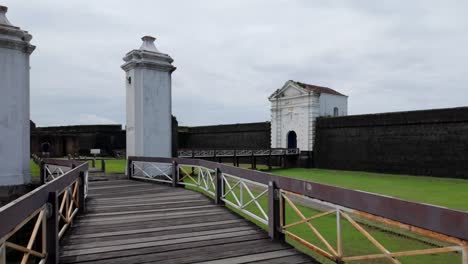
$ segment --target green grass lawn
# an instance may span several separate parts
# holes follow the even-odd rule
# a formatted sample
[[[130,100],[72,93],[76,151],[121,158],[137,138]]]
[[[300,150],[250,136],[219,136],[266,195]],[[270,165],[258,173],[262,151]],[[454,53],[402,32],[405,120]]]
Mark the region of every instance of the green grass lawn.
[[[402,199],[431,204],[468,211],[468,180],[461,179],[443,178],[387,174],[363,172],[314,169],[292,168],[294,169],[274,169],[270,173],[309,181],[337,186],[397,197]]]
[[[40,168],[31,158],[30,161],[30,173],[32,178],[39,178],[40,176]]]
[[[126,164],[126,160],[120,159],[112,159],[110,160],[106,160],[106,173],[125,173]]]
[[[105,159],[105,167],[106,173],[125,173],[126,160],[122,159]],[[102,164],[100,159],[96,159],[95,163],[95,167],[98,169],[102,169]],[[90,160],[88,161],[89,165],[89,168],[93,167],[92,166],[92,161]]]

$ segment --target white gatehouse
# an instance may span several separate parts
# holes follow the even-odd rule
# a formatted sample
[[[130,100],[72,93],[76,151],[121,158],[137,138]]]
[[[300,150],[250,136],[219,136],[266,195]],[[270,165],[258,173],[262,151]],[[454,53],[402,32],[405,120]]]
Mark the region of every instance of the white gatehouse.
[[[302,151],[313,151],[315,119],[320,116],[343,116],[347,115],[347,104],[348,96],[342,94],[337,91],[330,88],[307,84],[290,80],[285,83],[283,87],[275,91],[269,98],[271,105],[271,148],[298,148]]]

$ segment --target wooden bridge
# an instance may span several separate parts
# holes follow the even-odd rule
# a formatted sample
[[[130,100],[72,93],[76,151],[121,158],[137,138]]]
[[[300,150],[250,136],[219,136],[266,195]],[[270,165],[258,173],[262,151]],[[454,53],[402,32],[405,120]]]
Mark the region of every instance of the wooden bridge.
[[[311,258],[306,256],[284,243],[270,241],[267,233],[258,227],[227,209],[213,204],[210,199],[199,193],[181,188],[172,188],[168,186],[128,180],[112,180],[106,181],[90,182],[86,214],[78,217],[69,235],[65,237],[61,247],[60,263],[198,263],[202,262],[217,263],[245,263],[249,262],[272,263],[314,263]]]
[[[316,263],[317,261],[291,247],[286,241],[293,241],[312,253],[339,263],[360,263],[365,260],[381,259],[398,264],[412,256],[448,254],[460,263],[468,264],[468,212],[410,202],[379,195],[287,178],[203,160],[176,158],[129,157],[127,166],[129,177],[116,177],[105,176],[88,179],[88,162],[57,160],[46,160],[42,169],[45,184],[0,209],[0,263],[130,263]],[[373,223],[386,224],[388,233],[397,228],[399,237],[405,231],[431,240],[424,249],[410,249],[391,252],[365,228]],[[342,235],[344,225],[354,228],[380,252],[371,254],[355,253]],[[336,241],[332,242],[313,221],[318,218],[331,219],[336,227]],[[306,231],[297,232],[298,225],[303,225]],[[314,215],[307,214],[306,210],[312,210]]]

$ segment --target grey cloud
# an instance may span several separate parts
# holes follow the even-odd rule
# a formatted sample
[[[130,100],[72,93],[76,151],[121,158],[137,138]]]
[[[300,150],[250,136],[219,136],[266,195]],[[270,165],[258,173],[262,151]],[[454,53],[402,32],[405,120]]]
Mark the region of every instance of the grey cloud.
[[[462,1],[314,1],[302,0],[254,1],[250,0],[234,1],[223,0],[211,1],[126,1],[104,0],[96,1],[60,0],[26,1],[7,0],[2,3],[10,7],[8,16],[14,24],[30,31],[38,48],[32,55],[31,104],[32,117],[39,125],[66,124],[89,121],[125,123],[125,93],[121,58],[128,51],[139,46],[141,35],[151,34],[156,36],[158,49],[172,55],[178,68],[173,75],[173,111],[182,125],[195,125],[265,121],[270,119],[268,96],[290,79],[336,88],[349,96],[349,113],[354,114],[466,105],[468,97],[466,93],[468,47],[468,19],[464,13],[468,4]]]

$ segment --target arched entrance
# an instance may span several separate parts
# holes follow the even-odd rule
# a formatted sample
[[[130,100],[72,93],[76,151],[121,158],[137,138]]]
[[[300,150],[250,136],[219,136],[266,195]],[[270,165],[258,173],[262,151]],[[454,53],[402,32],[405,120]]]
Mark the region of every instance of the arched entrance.
[[[287,148],[297,148],[297,135],[295,131],[289,131],[287,135]]]
[[[50,152],[50,149],[51,147],[49,142],[45,142],[41,144],[41,152],[45,153]]]

